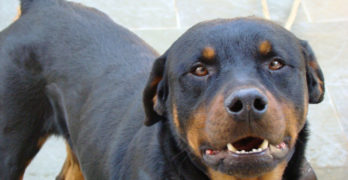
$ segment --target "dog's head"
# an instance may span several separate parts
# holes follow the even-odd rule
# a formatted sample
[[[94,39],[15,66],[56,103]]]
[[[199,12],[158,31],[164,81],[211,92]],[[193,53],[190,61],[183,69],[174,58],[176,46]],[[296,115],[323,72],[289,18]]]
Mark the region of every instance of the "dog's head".
[[[322,73],[311,49],[306,42],[298,39],[291,33],[276,24],[267,21],[254,18],[241,18],[230,20],[217,20],[198,24],[189,30],[172,45],[167,52],[155,61],[147,86],[144,92],[144,103],[146,115],[145,125],[151,125],[161,120],[166,120],[170,125],[173,134],[188,147],[187,150],[207,168],[211,176],[213,172],[240,177],[256,177],[271,171],[280,166],[284,169],[293,152],[298,134],[305,124],[308,106],[309,103],[318,103],[322,101],[324,92],[324,82]]]

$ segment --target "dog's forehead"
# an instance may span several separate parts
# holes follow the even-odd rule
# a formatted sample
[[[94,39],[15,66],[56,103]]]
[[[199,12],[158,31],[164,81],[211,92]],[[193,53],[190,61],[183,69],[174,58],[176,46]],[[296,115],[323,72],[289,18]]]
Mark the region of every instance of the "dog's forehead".
[[[292,33],[283,28],[279,25],[272,22],[261,19],[255,18],[239,18],[235,19],[225,19],[209,21],[203,22],[196,25],[191,28],[178,39],[174,45],[179,46],[183,46],[188,47],[192,45],[201,49],[203,49],[207,44],[216,45],[220,45],[226,43],[249,43],[258,42],[267,40],[271,44],[287,42],[288,41],[294,41],[295,37]]]
[[[175,56],[175,59],[182,61],[189,59],[194,59],[198,57],[203,57],[206,59],[211,59],[215,56],[219,56],[222,52],[229,56],[239,54],[247,54],[258,53],[262,55],[266,55],[271,51],[275,50],[286,51],[285,54],[289,54],[292,52],[298,51],[298,39],[290,32],[278,25],[269,21],[256,18],[239,18],[237,19],[225,19],[209,21],[197,24],[191,28],[178,39],[170,49],[168,54],[170,58]]]
[[[191,37],[193,41],[197,38],[198,39],[205,39],[209,41],[215,41],[213,40],[222,41],[228,41],[232,39],[237,40],[237,39],[246,40],[255,40],[258,38],[267,38],[271,40],[274,39],[271,37],[277,36],[277,38],[288,37],[294,36],[290,32],[286,30],[277,24],[265,20],[253,18],[238,18],[240,19],[221,20],[209,21],[201,23],[191,28],[188,32],[189,36]]]

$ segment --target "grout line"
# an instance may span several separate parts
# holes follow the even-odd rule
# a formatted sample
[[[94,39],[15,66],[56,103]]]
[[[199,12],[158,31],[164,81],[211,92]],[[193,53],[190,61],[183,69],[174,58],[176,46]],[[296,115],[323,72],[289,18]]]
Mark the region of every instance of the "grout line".
[[[174,6],[176,17],[177,28],[180,29],[181,27],[180,17],[179,12],[177,6],[177,0],[174,0]]]
[[[338,111],[336,104],[335,105],[334,100],[330,93],[328,86],[326,86],[326,92],[329,98],[329,102],[330,104],[333,108],[334,113],[336,118],[337,118],[339,126],[341,127],[342,132],[345,132],[341,121],[342,121],[342,119],[340,113]],[[343,52],[344,49],[347,44],[347,41],[344,41],[344,42],[341,46],[336,54],[332,59],[331,57],[331,61],[333,61],[339,57]]]
[[[338,123],[338,124],[340,128],[343,133],[345,132],[343,127],[339,113],[336,106],[333,101],[333,99],[331,95],[328,87],[326,87],[326,92],[329,99],[329,103],[330,105],[333,109],[335,118],[337,119]]]
[[[263,15],[265,19],[270,20],[271,19],[269,10],[267,0],[261,0],[262,8]]]
[[[303,1],[302,4],[303,9],[307,18],[308,22],[311,23],[313,22],[309,12],[306,6],[305,1]]]
[[[301,3],[301,0],[294,0],[292,5],[290,13],[286,22],[284,26],[285,26],[286,29],[290,31],[294,22],[295,22],[297,14],[298,14],[298,10]]]

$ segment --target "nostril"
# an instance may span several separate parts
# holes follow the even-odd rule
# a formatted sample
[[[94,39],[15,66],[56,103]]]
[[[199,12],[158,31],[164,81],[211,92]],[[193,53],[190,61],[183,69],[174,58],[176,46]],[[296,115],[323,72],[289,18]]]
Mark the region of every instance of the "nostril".
[[[253,104],[254,108],[259,111],[263,111],[266,107],[266,102],[263,100],[259,98],[256,98]]]
[[[237,113],[243,109],[243,105],[241,101],[242,100],[238,100],[236,101],[229,106],[230,111],[236,113]]]

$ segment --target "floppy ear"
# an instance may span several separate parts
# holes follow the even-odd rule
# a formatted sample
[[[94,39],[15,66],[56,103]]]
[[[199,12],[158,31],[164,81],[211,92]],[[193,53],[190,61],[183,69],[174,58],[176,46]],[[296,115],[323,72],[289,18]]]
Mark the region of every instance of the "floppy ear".
[[[150,126],[161,120],[164,120],[166,111],[165,104],[165,100],[166,102],[168,88],[167,87],[167,81],[164,75],[165,70],[166,55],[164,55],[155,60],[155,61],[153,65],[151,73],[145,88],[143,92],[143,102],[146,118],[144,123],[146,126]]]
[[[325,90],[324,81],[324,77],[320,67],[312,50],[309,44],[305,41],[301,40],[302,49],[306,63],[306,70],[307,82],[309,94],[309,103],[315,104],[320,103],[323,99]]]

